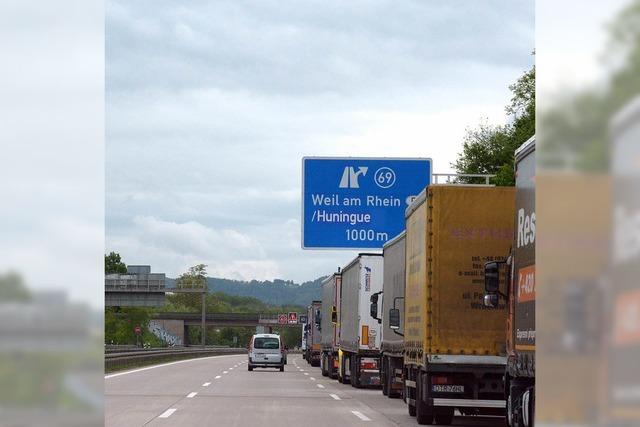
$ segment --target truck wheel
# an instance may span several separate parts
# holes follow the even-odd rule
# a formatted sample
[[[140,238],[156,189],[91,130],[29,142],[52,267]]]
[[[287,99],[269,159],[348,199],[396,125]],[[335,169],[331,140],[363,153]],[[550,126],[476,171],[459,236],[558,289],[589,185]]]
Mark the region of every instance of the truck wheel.
[[[351,365],[350,371],[351,385],[355,388],[360,388],[361,386],[359,367],[359,358],[356,356],[351,356],[350,359],[350,367]]]
[[[285,368],[284,369],[284,365],[281,365],[279,369],[281,371],[279,372],[284,372]]]
[[[380,375],[380,379],[382,386],[382,391],[383,395],[388,396],[389,396],[389,391],[390,391],[388,379],[388,370],[387,368],[388,366],[386,357],[382,357],[381,360]]]
[[[345,358],[343,354],[341,361],[340,359],[340,366],[339,379],[342,384],[350,384],[350,379],[349,381],[346,377],[346,373]]]
[[[416,389],[410,387],[405,384],[403,386],[404,391],[403,396],[403,400],[407,403],[408,407],[408,412],[410,416],[415,417],[416,415],[416,406],[410,403],[410,399],[416,399]],[[404,373],[404,376],[408,379],[412,378],[411,371],[407,369]]]
[[[327,356],[326,354],[322,354],[321,359],[321,372],[322,376],[326,377],[328,376],[327,363]]]
[[[422,397],[423,390],[422,381],[425,376],[419,373],[417,377],[416,386],[416,420],[419,425],[429,425],[433,424],[434,415],[433,410],[433,406],[427,405],[423,400],[423,395]]]
[[[507,398],[507,424],[512,427],[524,427],[522,416],[522,396],[525,390],[523,386],[516,380],[512,379],[510,383],[509,394]]]
[[[248,366],[248,370],[249,372],[253,371],[253,366],[249,365]]]
[[[438,408],[435,413],[434,420],[435,418],[435,424],[440,425],[451,425],[453,420],[454,414],[454,408]]]
[[[416,415],[416,407],[408,403],[408,412],[410,416],[415,417]]]
[[[388,386],[388,394],[389,398],[401,398],[401,392],[396,389],[394,389],[394,385],[396,377],[395,368],[395,363],[392,358],[388,358],[387,370]]]

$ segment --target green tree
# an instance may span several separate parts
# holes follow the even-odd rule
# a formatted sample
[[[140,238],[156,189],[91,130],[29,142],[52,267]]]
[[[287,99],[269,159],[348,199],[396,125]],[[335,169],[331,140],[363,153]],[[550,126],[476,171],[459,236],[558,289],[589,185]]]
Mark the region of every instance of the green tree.
[[[468,129],[463,142],[463,149],[458,158],[452,165],[459,174],[496,174],[491,183],[500,186],[515,186],[514,163],[514,153],[517,148],[528,139],[535,134],[535,66],[526,71],[515,83],[509,86],[512,96],[509,104],[505,108],[506,112],[513,118],[512,123],[503,126],[490,124],[483,122],[475,129]],[[471,183],[483,183],[484,179],[474,178],[460,178],[460,182]]]
[[[127,268],[124,262],[122,262],[120,254],[112,251],[107,255],[105,255],[105,274],[117,274],[115,273],[123,274],[127,274]]]
[[[206,264],[199,264],[189,268],[187,272],[184,273],[176,279],[176,288],[181,289],[207,289]],[[173,295],[168,298],[168,306],[162,311],[195,312],[200,312],[201,308],[201,293],[179,293]],[[207,295],[207,312],[215,312],[214,308],[208,306],[209,295]]]
[[[140,307],[123,307],[116,310],[114,307],[106,307],[104,321],[105,329],[105,343],[110,344],[135,344],[137,340],[134,329],[136,326],[140,326],[142,330],[142,334],[141,339],[142,343],[148,343],[155,347],[163,345],[159,339],[148,330],[149,323],[153,313],[152,309]]]
[[[607,64],[617,64],[609,78],[555,103],[553,107],[540,113],[541,126],[540,151],[545,157],[539,156],[538,163],[548,169],[566,168],[593,173],[605,172],[609,167],[612,135],[610,135],[612,119],[618,112],[640,93],[640,24],[640,0],[634,0],[621,9],[608,26],[609,36],[603,58]]]
[[[4,302],[15,301],[23,302],[31,299],[31,295],[21,276],[15,272],[10,272],[0,275],[0,301]]]
[[[195,289],[202,288],[206,287],[206,273],[207,275],[206,268],[207,266],[204,264],[199,264],[189,268],[187,272],[182,274],[176,281],[176,287],[181,288],[191,288]]]

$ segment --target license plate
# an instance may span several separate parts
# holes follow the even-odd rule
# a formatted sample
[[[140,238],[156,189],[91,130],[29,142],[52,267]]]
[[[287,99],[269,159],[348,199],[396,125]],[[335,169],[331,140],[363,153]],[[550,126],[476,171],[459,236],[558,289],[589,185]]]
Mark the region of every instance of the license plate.
[[[463,393],[464,391],[464,386],[462,385],[432,385],[432,391],[435,392],[456,393]]]

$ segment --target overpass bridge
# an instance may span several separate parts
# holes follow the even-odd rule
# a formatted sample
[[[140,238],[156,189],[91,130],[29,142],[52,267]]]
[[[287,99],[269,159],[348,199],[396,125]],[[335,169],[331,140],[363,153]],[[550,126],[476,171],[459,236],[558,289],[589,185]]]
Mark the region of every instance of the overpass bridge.
[[[193,326],[201,327],[202,323],[202,314],[198,313],[182,312],[165,312],[155,314],[150,321],[149,328],[155,335],[167,342],[174,345],[189,345],[188,339],[189,335],[189,328]],[[274,326],[289,327],[295,327],[300,325],[299,323],[293,324],[279,324],[278,314],[246,313],[207,313],[205,317],[206,326],[231,327],[252,327],[263,326],[269,329]]]

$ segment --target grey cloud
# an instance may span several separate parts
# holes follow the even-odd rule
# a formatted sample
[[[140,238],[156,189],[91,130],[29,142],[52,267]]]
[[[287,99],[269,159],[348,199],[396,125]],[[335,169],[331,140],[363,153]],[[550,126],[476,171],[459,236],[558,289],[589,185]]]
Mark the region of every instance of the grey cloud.
[[[447,170],[460,144],[464,129],[486,115],[502,120],[504,103],[509,99],[507,86],[532,64],[533,32],[533,3],[525,1],[290,2],[130,2],[110,0],[107,6],[106,38],[107,64],[106,134],[107,138],[107,249],[120,251],[126,262],[149,263],[170,274],[178,274],[197,262],[211,263],[210,272],[237,278],[284,278],[302,281],[318,277],[349,261],[354,252],[300,250],[300,161],[304,155],[411,156],[433,157],[439,171]],[[225,229],[246,237],[258,249],[254,252],[226,247]]]
[[[392,1],[335,3],[319,2],[192,2],[188,4],[158,6],[157,2],[122,3],[112,2],[108,8],[107,58],[108,90],[115,91],[160,88],[171,90],[213,87],[236,91],[249,90],[257,93],[311,95],[328,92],[348,96],[364,92],[377,85],[379,90],[401,86],[423,86],[425,82],[445,84],[450,73],[465,74],[460,59],[470,65],[476,63],[504,67],[520,67],[522,51],[531,49],[533,9],[531,1],[422,1],[397,3]],[[438,62],[438,68],[428,65]]]

